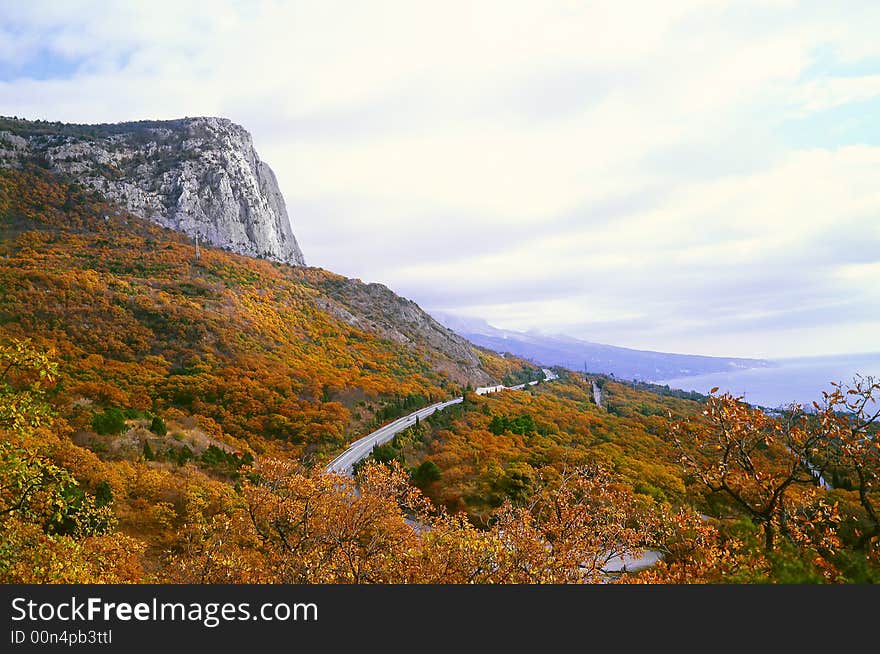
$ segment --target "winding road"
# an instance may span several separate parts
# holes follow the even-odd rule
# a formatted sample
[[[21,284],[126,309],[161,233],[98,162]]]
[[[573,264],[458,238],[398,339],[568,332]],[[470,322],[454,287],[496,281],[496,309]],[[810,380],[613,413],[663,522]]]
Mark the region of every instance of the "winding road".
[[[374,447],[388,442],[398,433],[416,423],[416,417],[420,420],[426,418],[437,411],[462,402],[464,397],[459,397],[452,400],[433,404],[394,421],[357,440],[341,454],[331,461],[326,470],[351,477],[355,464],[369,455]]]
[[[381,445],[389,441],[398,433],[415,424],[417,418],[421,420],[428,417],[436,411],[442,410],[452,405],[461,403],[464,398],[460,397],[454,399],[433,404],[402,417],[376,430],[352,443],[345,451],[332,460],[325,470],[329,473],[334,473],[352,476],[354,464],[370,455],[374,447]],[[502,385],[477,388],[475,392],[480,395],[506,390],[521,390],[527,385],[535,385],[539,381],[532,381],[527,383],[509,387]],[[550,370],[545,368],[541,370],[545,376],[545,381],[551,381],[559,378]]]
[[[417,418],[421,420],[442,409],[463,402],[463,396],[448,401],[436,403],[395,420],[352,443],[346,450],[330,462],[326,469],[327,473],[334,473],[352,477],[353,467],[356,463],[370,455],[374,447],[388,442],[398,433],[415,424]],[[602,572],[608,574],[617,574],[628,571],[632,572],[651,566],[663,557],[658,551],[646,550],[640,558],[634,558],[627,555],[615,557],[608,561]],[[539,381],[530,382],[509,387],[502,385],[476,388],[475,393],[481,395],[506,390],[519,390],[528,385],[536,385]],[[559,378],[551,370],[544,368],[545,381],[551,381]],[[415,528],[422,528],[416,521],[407,521]]]

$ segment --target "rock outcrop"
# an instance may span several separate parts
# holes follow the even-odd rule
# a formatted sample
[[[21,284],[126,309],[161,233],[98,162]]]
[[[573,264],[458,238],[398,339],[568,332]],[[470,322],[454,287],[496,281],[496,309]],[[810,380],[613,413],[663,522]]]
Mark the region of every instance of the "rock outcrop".
[[[283,197],[271,168],[257,156],[250,133],[225,118],[202,117],[165,121],[145,121],[105,125],[78,125],[0,118],[0,165],[22,165],[29,160],[93,188],[133,213],[165,227],[176,230],[236,253],[268,259],[292,265],[305,266],[304,258],[292,230]]]

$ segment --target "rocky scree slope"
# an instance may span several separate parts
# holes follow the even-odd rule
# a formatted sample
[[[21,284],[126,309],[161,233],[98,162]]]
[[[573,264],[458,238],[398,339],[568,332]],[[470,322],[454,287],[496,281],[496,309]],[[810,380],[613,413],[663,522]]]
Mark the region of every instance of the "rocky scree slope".
[[[472,344],[437,321],[412,301],[397,295],[384,285],[376,283],[366,284],[360,281],[343,277],[323,277],[318,285],[324,297],[319,303],[319,307],[337,318],[355,327],[378,335],[382,338],[405,345],[422,345],[430,352],[439,353],[431,362],[432,366],[443,371],[453,381],[463,384],[483,385],[493,382],[493,378],[484,370]]]
[[[303,267],[305,261],[291,227],[285,204],[272,169],[258,157],[249,132],[225,118],[202,117],[163,121],[144,121],[114,124],[80,125],[0,117],[0,166],[18,167],[32,162],[101,192],[105,198],[126,207],[133,214],[236,253]]]

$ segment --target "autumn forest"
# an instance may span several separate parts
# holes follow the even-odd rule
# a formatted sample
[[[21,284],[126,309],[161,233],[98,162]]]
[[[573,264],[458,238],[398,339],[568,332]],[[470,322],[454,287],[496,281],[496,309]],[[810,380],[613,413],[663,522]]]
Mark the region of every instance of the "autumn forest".
[[[535,363],[472,347],[464,358],[381,312],[382,302],[399,302],[391,292],[317,268],[295,267],[202,246],[109,204],[97,193],[35,165],[18,169],[0,168],[0,583],[867,583],[880,581],[880,382],[867,377],[828,384],[823,403],[768,412],[725,394],[700,395],[557,368],[558,380],[478,396],[480,382],[519,383],[539,378]],[[327,463],[360,436],[418,408],[462,395],[464,401],[414,423],[359,463],[353,478],[324,472]],[[654,552],[656,563],[633,570],[610,567],[612,560]]]

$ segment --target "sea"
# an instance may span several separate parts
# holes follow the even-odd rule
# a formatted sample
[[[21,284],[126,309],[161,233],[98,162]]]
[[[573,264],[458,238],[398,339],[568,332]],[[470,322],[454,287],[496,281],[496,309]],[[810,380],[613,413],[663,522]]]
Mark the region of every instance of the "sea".
[[[831,382],[851,383],[856,375],[872,376],[880,382],[880,351],[875,353],[789,358],[771,360],[772,367],[740,369],[702,375],[660,380],[653,382],[674,388],[707,394],[711,388],[718,387],[720,392],[727,391],[737,396],[742,395],[747,403],[767,408],[777,408],[796,403],[809,406],[814,400],[821,403],[823,391],[832,391]]]

